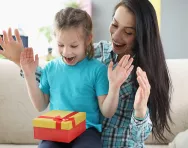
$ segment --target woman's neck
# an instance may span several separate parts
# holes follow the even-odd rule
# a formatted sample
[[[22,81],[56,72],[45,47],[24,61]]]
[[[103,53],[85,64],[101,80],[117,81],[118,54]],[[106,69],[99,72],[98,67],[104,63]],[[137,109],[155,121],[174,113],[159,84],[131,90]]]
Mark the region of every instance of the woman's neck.
[[[134,55],[133,52],[128,52],[130,53],[119,54],[117,57],[117,62],[119,62],[124,55],[128,55],[128,54],[132,57]]]

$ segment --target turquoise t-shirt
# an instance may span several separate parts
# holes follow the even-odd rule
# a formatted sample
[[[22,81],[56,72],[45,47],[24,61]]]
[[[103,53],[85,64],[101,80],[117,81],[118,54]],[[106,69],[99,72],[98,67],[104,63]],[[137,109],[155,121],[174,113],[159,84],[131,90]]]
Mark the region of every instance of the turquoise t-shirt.
[[[98,96],[107,95],[109,86],[107,74],[107,67],[103,64],[97,60],[93,59],[88,60],[87,56],[85,59],[73,66],[65,64],[61,58],[58,58],[49,62],[45,67],[42,73],[40,82],[39,87],[44,94],[48,94],[50,97],[50,110],[62,110],[75,111],[86,112],[86,128],[95,127],[100,133],[101,131],[100,115],[101,115],[98,103]]]

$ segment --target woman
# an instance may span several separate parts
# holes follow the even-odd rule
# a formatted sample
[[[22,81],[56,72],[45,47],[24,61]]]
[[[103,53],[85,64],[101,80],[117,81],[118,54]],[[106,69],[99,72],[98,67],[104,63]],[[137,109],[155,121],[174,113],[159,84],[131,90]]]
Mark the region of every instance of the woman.
[[[112,118],[103,118],[103,124],[102,139],[104,148],[135,147],[144,147],[144,143],[151,131],[158,141],[167,141],[163,134],[166,129],[170,133],[170,129],[168,123],[168,118],[171,122],[170,112],[171,90],[171,85],[170,78],[165,60],[165,58],[160,36],[159,31],[156,13],[151,3],[147,0],[123,0],[115,6],[115,8],[112,21],[110,25],[111,42],[104,41],[94,44],[95,50],[95,58],[108,65],[111,60],[115,63],[115,67],[123,55],[130,54],[134,59],[134,66],[135,68],[128,78],[121,87],[117,111]],[[8,58],[19,65],[19,56],[23,48],[18,32],[16,30],[17,37],[17,41],[13,41],[11,38],[11,30],[9,30],[8,35],[4,31],[4,42],[0,40],[0,43],[4,50],[1,54]],[[39,68],[36,72],[37,79],[39,82],[41,70],[43,69]],[[10,48],[12,44],[17,44],[18,48],[14,49]]]

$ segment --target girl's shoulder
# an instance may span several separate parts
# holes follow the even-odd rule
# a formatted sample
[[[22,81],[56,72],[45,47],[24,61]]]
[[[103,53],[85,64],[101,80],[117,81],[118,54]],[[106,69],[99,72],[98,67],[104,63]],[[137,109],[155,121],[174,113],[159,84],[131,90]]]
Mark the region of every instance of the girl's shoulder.
[[[107,66],[105,64],[98,60],[94,58],[87,60],[89,61],[89,65],[91,65],[93,67],[100,67]]]
[[[62,64],[62,62],[61,57],[58,57],[46,63],[45,67],[43,68],[46,69],[51,69],[57,66],[58,65]]]

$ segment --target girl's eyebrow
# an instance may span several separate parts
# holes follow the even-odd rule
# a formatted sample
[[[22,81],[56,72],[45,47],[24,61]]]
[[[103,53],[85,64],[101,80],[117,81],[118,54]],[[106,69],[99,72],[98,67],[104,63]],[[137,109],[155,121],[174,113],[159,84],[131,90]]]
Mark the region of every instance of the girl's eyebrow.
[[[71,44],[77,43],[77,41],[73,41],[75,42],[71,42]]]
[[[133,29],[135,32],[135,28],[130,26],[126,26],[123,28],[128,29]],[[115,16],[113,19],[115,22],[119,24],[117,20],[116,21]]]
[[[62,43],[58,41],[58,44],[62,44]]]
[[[58,41],[58,44],[64,44],[62,42]],[[71,42],[71,44],[77,43],[77,41],[73,41],[75,42]]]

